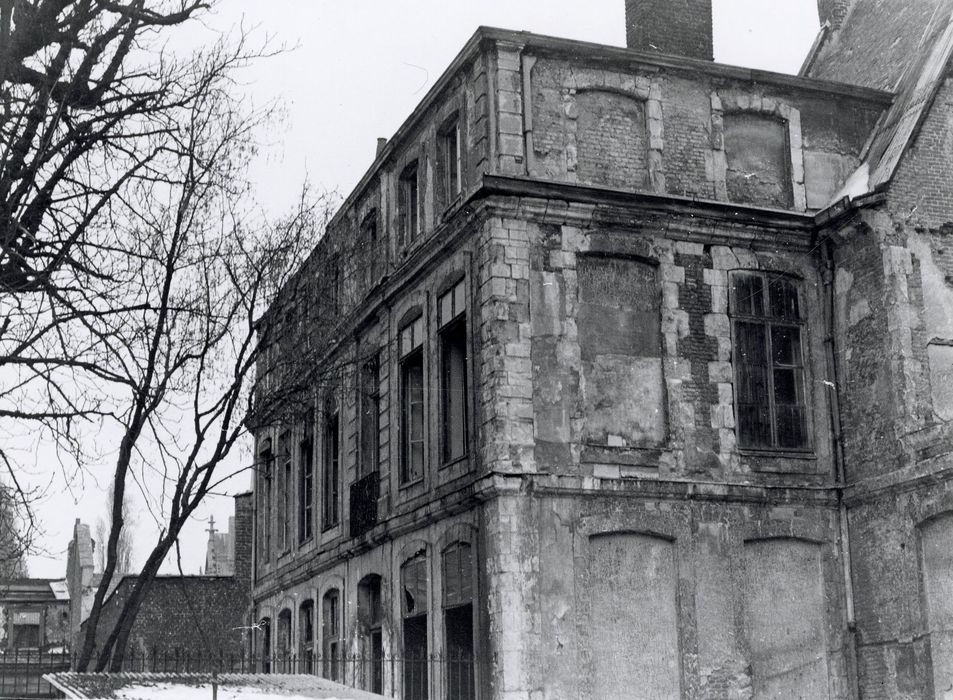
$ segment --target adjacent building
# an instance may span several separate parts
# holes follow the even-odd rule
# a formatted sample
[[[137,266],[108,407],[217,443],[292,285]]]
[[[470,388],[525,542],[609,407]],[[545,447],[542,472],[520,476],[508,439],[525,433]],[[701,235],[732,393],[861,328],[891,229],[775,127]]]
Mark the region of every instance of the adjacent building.
[[[333,679],[403,698],[603,698],[642,697],[942,697],[953,685],[953,120],[953,6],[931,0],[818,0],[823,29],[797,77],[713,63],[708,0],[630,0],[625,3],[628,47],[621,48],[481,27],[374,161],[298,274],[260,323],[262,358],[252,424],[256,432],[255,533],[252,609],[259,655],[294,655]]]

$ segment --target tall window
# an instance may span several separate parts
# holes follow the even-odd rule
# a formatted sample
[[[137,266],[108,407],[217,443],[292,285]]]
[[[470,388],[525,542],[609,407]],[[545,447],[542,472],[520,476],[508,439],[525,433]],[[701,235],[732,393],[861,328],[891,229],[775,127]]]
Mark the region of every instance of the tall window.
[[[292,459],[290,445],[290,437],[288,433],[284,433],[279,440],[279,450],[281,467],[279,488],[278,537],[279,550],[284,553],[291,545],[291,514],[292,470]]]
[[[365,268],[365,289],[370,290],[377,282],[381,263],[379,259],[380,253],[378,242],[377,211],[373,210],[363,218],[361,225],[361,236],[365,249],[366,261]]]
[[[362,477],[377,471],[379,455],[379,429],[380,391],[379,356],[376,354],[362,364],[360,378],[360,451],[358,469]]]
[[[383,655],[382,632],[383,610],[381,599],[381,576],[372,574],[362,579],[358,586],[358,618],[361,626],[363,667],[363,688],[372,692],[383,693]]]
[[[443,205],[446,206],[453,202],[462,190],[462,153],[461,132],[458,117],[454,114],[439,131],[438,152],[441,198]]]
[[[291,609],[284,608],[279,614],[277,628],[277,647],[276,651],[278,668],[278,672],[285,673],[292,673],[291,664],[292,615]]]
[[[340,447],[339,438],[339,414],[334,405],[330,404],[326,410],[323,436],[324,454],[324,462],[322,498],[323,529],[328,529],[338,524],[339,518]]]
[[[806,425],[806,408],[801,337],[802,322],[796,282],[789,278],[757,271],[733,274],[731,309],[733,323],[737,402],[738,411],[737,422],[739,446],[754,448],[807,448],[809,443]]]
[[[444,464],[462,457],[467,453],[468,434],[467,427],[467,406],[468,402],[467,379],[467,341],[464,294],[465,286],[462,280],[440,297],[438,303],[438,312],[440,328],[439,335],[441,371],[440,389],[441,401],[441,450]]]
[[[420,221],[419,208],[420,210],[418,176],[418,165],[416,160],[404,167],[399,179],[399,192],[398,209],[401,243],[408,244],[414,241],[419,233]]]
[[[294,672],[314,673],[314,602],[311,598],[301,604],[299,611],[299,620],[300,642],[299,657],[301,661],[301,669]]]
[[[443,560],[445,648],[447,652],[447,677],[448,697],[469,700],[475,697],[473,601],[473,565],[471,544],[460,542],[452,545],[444,551]]]
[[[401,330],[399,340],[400,362],[401,441],[400,478],[401,485],[416,482],[422,478],[424,466],[424,397],[423,352],[422,348],[424,329],[423,317],[419,317]]]
[[[261,454],[261,478],[259,498],[259,514],[258,559],[260,563],[268,562],[271,556],[272,508],[272,485],[274,466],[274,455],[268,446]]]
[[[299,542],[304,542],[312,538],[314,523],[313,502],[314,492],[313,437],[311,430],[311,421],[309,417],[304,439],[300,442],[299,451],[298,534]]]
[[[427,560],[425,551],[420,551],[402,565],[401,572],[403,630],[404,664],[403,674],[404,690],[403,697],[407,700],[424,700],[428,699],[427,634],[428,594]]]
[[[340,597],[337,589],[333,589],[324,594],[322,605],[322,642],[323,676],[331,680],[341,680],[340,667],[341,654],[340,650],[341,638],[340,615]]]

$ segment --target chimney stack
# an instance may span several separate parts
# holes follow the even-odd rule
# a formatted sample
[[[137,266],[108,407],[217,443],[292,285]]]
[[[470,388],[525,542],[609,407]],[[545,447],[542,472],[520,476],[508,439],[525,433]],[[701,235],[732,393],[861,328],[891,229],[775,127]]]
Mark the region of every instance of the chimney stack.
[[[387,145],[388,139],[383,137],[378,137],[377,140],[376,153],[375,157],[379,157],[386,145]]]
[[[851,0],[817,0],[819,20],[821,25],[828,23],[833,31],[841,28],[851,6]]]
[[[662,53],[713,61],[712,26],[712,0],[625,0],[626,24],[626,38],[628,48],[648,53]]]

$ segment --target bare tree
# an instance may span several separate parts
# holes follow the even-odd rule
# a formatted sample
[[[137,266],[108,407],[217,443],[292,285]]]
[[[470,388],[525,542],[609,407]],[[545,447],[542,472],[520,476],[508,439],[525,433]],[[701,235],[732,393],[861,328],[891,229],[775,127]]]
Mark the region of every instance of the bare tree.
[[[116,574],[121,576],[133,572],[134,539],[133,532],[135,524],[135,519],[131,514],[129,506],[130,492],[127,491],[121,505],[123,525],[120,531],[117,547],[117,557]],[[107,520],[100,517],[96,523],[96,536],[98,542],[103,543],[107,541],[112,525],[111,518]],[[98,570],[102,571],[105,566],[105,548],[101,546],[96,550]],[[114,484],[110,481],[105,503],[110,514],[114,498]]]

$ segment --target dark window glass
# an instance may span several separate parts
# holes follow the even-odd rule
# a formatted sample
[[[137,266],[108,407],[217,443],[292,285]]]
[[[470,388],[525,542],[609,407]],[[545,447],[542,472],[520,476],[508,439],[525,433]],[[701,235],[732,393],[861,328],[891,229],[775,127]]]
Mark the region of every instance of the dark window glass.
[[[301,670],[295,672],[313,673],[314,671],[314,602],[313,600],[306,600],[300,605],[299,616],[300,643],[299,655],[302,667]]]
[[[468,699],[475,697],[475,677],[473,671],[474,654],[473,631],[473,599],[474,595],[472,549],[468,543],[456,543],[445,551],[443,557],[444,589],[443,603],[444,608],[445,644],[447,652],[446,680],[450,697]]]
[[[383,611],[381,597],[381,577],[373,574],[363,578],[358,587],[358,618],[362,628],[361,633],[362,655],[363,659],[362,668],[363,679],[362,686],[367,690],[378,693],[383,693],[383,658],[382,631]]]
[[[784,448],[803,448],[808,446],[806,405],[801,337],[801,321],[797,286],[791,279],[762,273],[746,273],[733,276],[732,311],[734,330],[738,439],[741,447]]]
[[[361,227],[361,232],[366,254],[365,275],[365,289],[369,290],[377,283],[381,267],[380,253],[378,240],[377,211],[373,211],[364,218]]]
[[[262,563],[270,561],[272,550],[271,544],[272,522],[272,507],[273,491],[272,486],[274,467],[274,455],[269,449],[261,454],[262,469],[259,499],[259,514],[258,561]]]
[[[322,495],[323,528],[328,529],[338,524],[339,517],[339,474],[340,462],[339,439],[339,415],[337,411],[333,411],[325,418],[324,439],[324,475]]]
[[[289,436],[286,432],[279,440],[279,449],[281,457],[281,468],[279,488],[280,493],[278,519],[279,550],[283,552],[290,548],[291,542],[291,527],[292,461]]]

